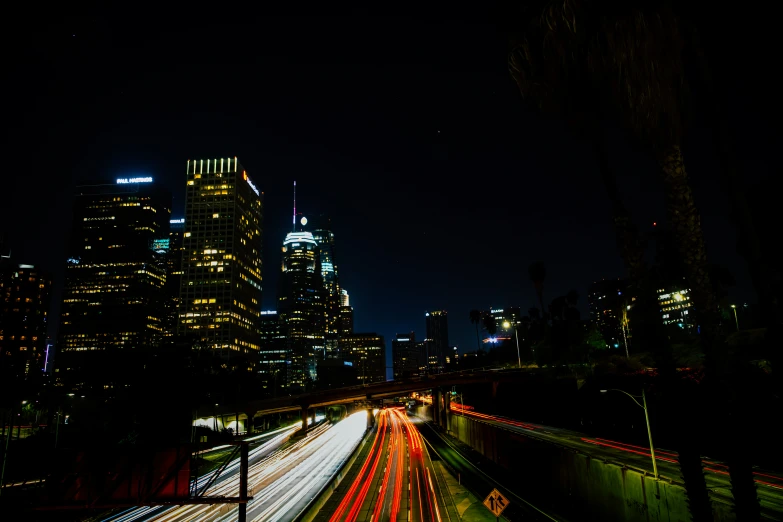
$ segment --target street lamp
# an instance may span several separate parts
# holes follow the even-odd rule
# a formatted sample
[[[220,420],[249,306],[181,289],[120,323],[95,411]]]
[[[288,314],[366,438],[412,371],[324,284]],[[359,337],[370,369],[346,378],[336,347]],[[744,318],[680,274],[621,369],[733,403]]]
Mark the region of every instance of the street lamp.
[[[731,307],[733,309],[735,320],[736,327],[737,331],[739,331],[739,327],[736,309],[736,305],[732,304]]]
[[[518,339],[518,335],[516,322],[514,323],[515,337],[518,355],[518,368],[522,369],[521,368],[521,359]],[[504,328],[507,329],[510,327],[510,323],[506,320],[503,324]]]
[[[622,390],[616,389],[610,389],[608,390],[600,390],[601,393],[606,393],[609,391],[615,391],[620,392],[630,397],[634,402],[636,404],[644,410],[646,423],[647,431],[651,454],[654,476],[657,481],[658,478],[658,474],[650,426],[645,393],[643,388],[641,397],[642,401],[641,405],[636,398],[640,397],[632,395]]]

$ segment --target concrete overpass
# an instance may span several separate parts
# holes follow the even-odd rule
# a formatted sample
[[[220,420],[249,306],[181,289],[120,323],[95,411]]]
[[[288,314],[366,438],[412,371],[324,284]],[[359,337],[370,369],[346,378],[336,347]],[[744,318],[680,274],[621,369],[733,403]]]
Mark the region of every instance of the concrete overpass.
[[[312,408],[371,401],[401,396],[432,389],[439,400],[432,401],[437,411],[449,411],[448,394],[441,395],[438,390],[450,388],[455,385],[461,385],[477,383],[494,383],[514,381],[527,378],[580,378],[572,368],[563,368],[482,369],[436,374],[417,378],[373,383],[367,385],[316,391],[299,395],[221,405],[215,415],[232,419],[237,415],[249,419],[259,416],[301,410],[303,419],[307,416],[307,411]]]

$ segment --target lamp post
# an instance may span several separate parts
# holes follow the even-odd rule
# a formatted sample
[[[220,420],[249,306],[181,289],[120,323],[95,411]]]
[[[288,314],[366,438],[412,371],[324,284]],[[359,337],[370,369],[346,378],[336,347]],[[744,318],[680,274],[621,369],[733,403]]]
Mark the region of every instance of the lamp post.
[[[452,395],[459,395],[460,399],[460,414],[461,412],[464,416],[464,399],[463,394],[462,392],[458,393],[456,391],[456,385],[452,387]]]
[[[514,326],[516,344],[518,355],[518,368],[522,369],[521,368],[521,359],[518,338],[517,325],[515,321]],[[506,320],[503,324],[504,328],[508,329],[510,327],[510,323]]]
[[[733,309],[735,320],[736,328],[738,332],[740,329],[739,327],[737,314],[736,309],[736,305],[732,304],[731,307]]]
[[[637,405],[644,410],[646,423],[647,431],[651,454],[654,476],[657,481],[658,478],[658,474],[656,461],[654,452],[654,448],[652,439],[649,419],[645,393],[643,388],[641,397],[642,403],[640,404],[637,399],[639,397],[630,394],[622,390],[616,389],[610,389],[608,390],[600,390],[601,393],[606,393],[609,391],[616,391],[624,394],[630,397],[634,402]]]

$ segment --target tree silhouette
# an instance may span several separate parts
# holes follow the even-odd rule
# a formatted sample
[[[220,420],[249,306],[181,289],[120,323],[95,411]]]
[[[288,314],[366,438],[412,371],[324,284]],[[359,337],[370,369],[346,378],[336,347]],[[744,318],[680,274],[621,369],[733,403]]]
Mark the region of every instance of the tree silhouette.
[[[475,325],[476,331],[477,346],[477,350],[481,349],[479,333],[479,327],[481,323],[481,312],[475,308],[470,311],[470,319],[471,323]]]
[[[541,310],[542,317],[546,317],[547,310],[544,306],[543,291],[543,284],[546,277],[546,269],[544,263],[539,261],[531,264],[528,269],[530,279],[533,283]]]
[[[496,334],[497,328],[496,319],[490,314],[485,314],[483,318],[483,326],[487,331],[489,336],[492,337]]]
[[[683,40],[678,19],[665,4],[654,6],[639,3],[623,4],[622,9],[598,8],[575,0],[545,2],[532,12],[525,33],[515,44],[509,58],[510,70],[524,96],[533,98],[542,109],[564,114],[574,127],[600,137],[597,124],[603,116],[610,116],[629,129],[646,144],[659,165],[666,196],[667,217],[673,228],[678,251],[684,262],[684,272],[698,316],[709,376],[722,357],[717,353],[722,347],[719,339],[717,305],[710,280],[700,219],[687,178],[681,146],[684,133],[682,101],[687,92],[683,63]],[[658,364],[673,411],[682,412],[683,438],[680,461],[694,521],[709,520],[712,515],[695,435],[694,416],[685,415],[683,403],[675,400],[676,371],[669,348],[659,351]],[[608,163],[605,144],[599,139],[596,144],[602,176],[612,203],[619,246],[641,298],[637,312],[650,319],[654,309],[648,280],[638,246],[640,242],[618,197],[615,181]],[[754,492],[748,491],[747,482],[738,479],[734,490],[738,514],[758,518],[758,502]],[[655,335],[654,323],[641,322]],[[651,339],[658,336],[638,335],[634,338]]]

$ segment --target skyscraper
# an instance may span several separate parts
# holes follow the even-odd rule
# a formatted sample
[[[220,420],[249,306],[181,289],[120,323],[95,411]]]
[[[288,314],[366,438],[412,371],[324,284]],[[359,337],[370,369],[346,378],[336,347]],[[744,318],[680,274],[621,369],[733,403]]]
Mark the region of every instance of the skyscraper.
[[[291,232],[286,236],[282,249],[283,253],[282,270],[278,300],[278,311],[282,328],[287,340],[289,364],[287,382],[291,392],[295,393],[305,390],[316,378],[316,356],[323,357],[326,327],[325,296],[318,245],[310,232]]]
[[[165,252],[166,257],[167,271],[165,290],[166,290],[166,318],[165,335],[170,338],[176,334],[178,326],[181,282],[182,278],[182,262],[183,250],[184,218],[170,219],[170,230]]]
[[[62,356],[55,371],[69,388],[109,390],[136,374],[147,358],[160,347],[165,323],[165,298],[164,287],[166,279],[165,257],[157,252],[154,241],[168,235],[172,194],[153,183],[152,177],[118,178],[116,183],[78,186],[74,206],[69,258],[67,263],[61,315],[59,348]]]
[[[287,341],[280,321],[279,314],[275,311],[262,311],[261,316],[259,361],[258,372],[265,397],[277,397],[283,393],[287,385]]]
[[[414,332],[410,332],[406,334],[397,334],[392,343],[393,373],[395,380],[402,379],[406,379],[419,376],[419,370],[420,348],[416,341]]]
[[[358,383],[365,384],[376,382],[382,382],[386,380],[385,344],[383,336],[373,333],[355,333],[340,338],[340,351],[345,360],[351,361],[355,370]]]
[[[47,317],[51,301],[51,277],[34,266],[25,264],[13,264],[9,263],[0,263],[0,381],[9,386],[34,373],[43,373],[46,351]]]
[[[262,193],[235,157],[187,161],[186,201],[179,322],[180,334],[186,336],[196,349],[219,350],[221,355],[230,360],[233,354],[246,356],[239,359],[249,369],[253,367],[259,347],[258,339],[262,290]]]
[[[353,308],[347,305],[345,306],[341,306],[339,310],[339,324],[338,329],[340,338],[354,333],[354,317]]]
[[[448,318],[446,310],[438,310],[425,313],[426,323],[426,334],[427,338],[430,342],[430,348],[428,352],[430,371],[435,372],[442,371],[445,361],[445,356],[449,349],[448,330]]]
[[[339,330],[339,314],[341,303],[341,293],[339,285],[338,271],[335,256],[334,248],[335,242],[334,235],[331,229],[331,220],[323,215],[313,219],[313,237],[318,245],[322,279],[324,287],[325,335],[326,357],[336,353]]]

